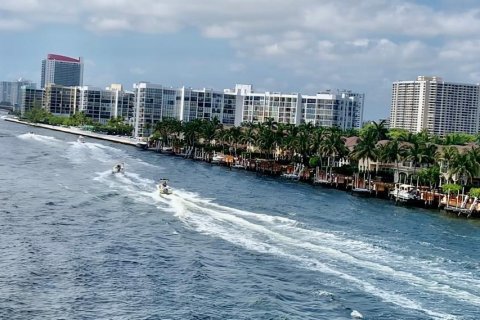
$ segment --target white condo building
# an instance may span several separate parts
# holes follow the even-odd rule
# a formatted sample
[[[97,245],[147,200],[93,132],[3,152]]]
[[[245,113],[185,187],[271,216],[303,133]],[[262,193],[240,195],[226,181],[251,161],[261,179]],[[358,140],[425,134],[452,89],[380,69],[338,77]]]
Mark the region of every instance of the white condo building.
[[[187,122],[196,119],[212,120],[216,118],[225,126],[240,126],[242,122],[262,123],[270,118],[279,123],[292,124],[311,123],[316,126],[323,126],[327,127],[336,126],[342,129],[360,128],[363,120],[363,113],[364,95],[347,91],[326,92],[313,95],[289,94],[265,92],[254,92],[251,85],[236,85],[235,89],[226,89],[222,92],[209,89],[193,89],[183,87],[179,89],[171,88],[145,82],[134,84],[135,101],[134,114],[135,121],[134,126],[135,137],[145,137],[151,133],[155,124],[165,118],[173,118]]]
[[[310,123],[316,126],[330,127],[335,126],[343,130],[361,127],[363,112],[364,95],[347,91],[325,92],[314,95],[309,95],[262,92],[254,92],[251,85],[236,85],[235,89],[228,89],[217,91],[210,89],[174,88],[146,82],[133,84],[133,91],[124,91],[121,85],[112,85],[104,89],[88,86],[74,86],[70,87],[47,83],[43,98],[43,106],[55,115],[71,115],[77,112],[84,112],[87,117],[104,124],[111,118],[120,117],[133,126],[135,137],[147,137],[153,133],[156,123],[169,118],[187,122],[197,119],[212,120],[216,118],[224,126],[239,126],[244,122],[261,123],[270,118],[279,123],[299,125],[303,123]]]
[[[84,112],[86,116],[92,119],[96,122],[104,124],[108,122],[111,118],[121,117],[129,123],[133,124],[134,96],[133,92],[123,91],[122,86],[114,84],[104,89],[88,86],[78,87],[79,91],[78,111]]]
[[[258,93],[253,91],[251,85],[237,85],[234,91],[227,90],[224,92],[235,92],[240,95],[239,112],[235,125],[239,125],[243,122],[261,123],[267,119],[272,118],[279,123],[300,125],[302,123],[311,123],[316,126],[320,126],[329,127],[336,126],[344,130],[352,128],[360,128],[363,120],[363,114],[364,94],[354,93],[350,91],[322,92],[315,95],[304,95],[297,93],[287,94],[276,92],[262,92]]]
[[[466,84],[445,82],[441,77],[433,77],[419,76],[416,81],[398,81],[393,83],[392,90],[392,101],[390,119],[390,128],[401,128],[413,132],[419,132],[425,129],[430,133],[443,136],[449,133],[458,132],[473,134],[478,133],[479,129],[480,105],[480,84]]]
[[[135,98],[134,105],[134,137],[143,137],[151,134],[155,123],[159,122],[163,119],[170,118],[179,118],[181,90],[172,88],[167,88],[157,84],[153,84],[146,82],[141,82],[133,85]]]

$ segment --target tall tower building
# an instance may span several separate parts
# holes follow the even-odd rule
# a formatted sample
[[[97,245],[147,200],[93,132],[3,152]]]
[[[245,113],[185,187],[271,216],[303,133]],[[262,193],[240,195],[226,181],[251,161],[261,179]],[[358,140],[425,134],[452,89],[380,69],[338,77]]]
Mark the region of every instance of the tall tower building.
[[[419,132],[425,129],[430,133],[443,136],[449,133],[458,132],[473,134],[478,133],[479,129],[480,105],[480,84],[474,84],[450,83],[439,77],[433,77],[419,76],[416,81],[398,81],[393,83],[392,90],[392,100],[390,120],[390,127],[405,129],[412,132]]]
[[[42,60],[41,88],[45,88],[49,83],[65,86],[83,86],[83,60],[81,57],[77,59],[55,54],[48,54],[46,59]]]

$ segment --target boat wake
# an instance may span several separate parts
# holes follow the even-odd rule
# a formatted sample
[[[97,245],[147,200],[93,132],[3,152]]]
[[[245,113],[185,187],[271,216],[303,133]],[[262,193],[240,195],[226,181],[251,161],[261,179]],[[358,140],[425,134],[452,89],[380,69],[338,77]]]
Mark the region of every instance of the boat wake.
[[[219,204],[215,201],[173,186],[176,191],[170,195],[160,195],[156,187],[156,181],[145,178],[133,170],[141,163],[136,161],[124,150],[88,141],[84,143],[63,141],[53,137],[28,133],[17,136],[22,140],[39,142],[64,151],[62,154],[71,162],[80,166],[93,160],[98,162],[101,171],[93,173],[95,181],[104,185],[118,194],[146,204],[155,206],[161,212],[167,213],[179,220],[184,226],[199,233],[227,241],[242,248],[294,262],[296,266],[322,274],[340,288],[351,287],[399,308],[411,310],[417,316],[426,315],[431,318],[446,319],[455,319],[462,314],[462,307],[480,308],[480,276],[462,267],[462,262],[440,261],[434,257],[417,257],[401,250],[396,250],[392,244],[380,247],[364,236],[355,234],[343,234],[329,230],[322,230],[320,226],[308,226],[297,220],[282,216],[274,212],[262,213],[239,209]],[[126,170],[124,174],[111,174],[111,165],[119,160],[129,158],[130,162],[126,161]],[[455,310],[446,310],[438,301],[449,300],[449,306],[456,306]]]
[[[155,205],[164,212],[172,213],[188,228],[203,234],[215,237],[252,251],[276,256],[296,262],[297,266],[331,276],[345,286],[351,286],[398,307],[416,311],[437,319],[456,319],[460,311],[452,314],[450,310],[439,311],[437,304],[439,297],[455,300],[461,310],[462,303],[480,307],[480,278],[467,272],[455,271],[433,261],[407,256],[381,248],[365,240],[318,229],[308,229],[296,220],[272,214],[264,214],[229,207],[218,204],[212,199],[206,199],[197,194],[182,190],[175,189],[175,194],[161,197],[155,187],[155,182],[132,173],[112,176],[102,172],[96,179],[124,192],[138,201]]]
[[[71,163],[79,165],[84,163],[91,159],[107,164],[111,165],[120,161],[127,161],[136,165],[140,165],[151,168],[155,166],[136,157],[131,156],[124,150],[96,142],[94,139],[88,140],[84,142],[74,141],[67,141],[61,140],[52,136],[43,135],[29,132],[30,133],[21,134],[17,136],[20,139],[44,144],[50,147],[66,148],[66,152],[63,156],[68,159]]]
[[[54,137],[50,136],[46,136],[38,134],[32,133],[24,133],[26,134],[21,134],[17,137],[23,140],[39,142],[48,145],[53,146],[58,145],[63,142],[62,141]]]

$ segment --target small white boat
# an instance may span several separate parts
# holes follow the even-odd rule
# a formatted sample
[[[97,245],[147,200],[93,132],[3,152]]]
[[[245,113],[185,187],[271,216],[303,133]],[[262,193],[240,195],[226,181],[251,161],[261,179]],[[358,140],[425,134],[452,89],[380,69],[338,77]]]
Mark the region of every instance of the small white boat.
[[[281,177],[288,179],[295,180],[299,180],[300,178],[301,177],[297,174],[293,173],[284,173],[286,174],[282,174]]]
[[[212,158],[211,163],[220,163],[225,161],[225,156],[222,154],[216,153],[218,154],[215,154]]]
[[[112,169],[112,174],[120,173],[124,173],[125,171],[125,167],[124,163],[119,163],[115,165]]]
[[[145,150],[148,149],[148,143],[143,141],[137,141],[136,144],[137,147]]]
[[[351,190],[351,194],[354,195],[366,197],[368,197],[372,195],[372,190],[367,188],[362,188],[356,187],[358,188],[354,188]]]
[[[77,142],[82,143],[86,142],[85,141],[85,138],[81,135],[77,138]]]
[[[405,202],[413,202],[419,199],[419,192],[415,186],[408,184],[395,184],[395,189],[390,192],[390,196],[394,198],[396,201]]]
[[[162,147],[161,151],[163,152],[161,153],[171,154],[173,153],[173,149],[172,147],[164,146],[166,147]]]
[[[158,190],[160,195],[169,195],[173,193],[173,191],[171,187],[167,184],[168,179],[164,179],[160,180],[158,185],[157,186]]]

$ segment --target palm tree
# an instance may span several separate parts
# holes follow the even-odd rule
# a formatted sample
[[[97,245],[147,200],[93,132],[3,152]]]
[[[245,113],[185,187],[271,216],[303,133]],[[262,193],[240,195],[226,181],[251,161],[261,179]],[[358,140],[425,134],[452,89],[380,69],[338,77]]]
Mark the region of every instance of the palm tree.
[[[241,139],[242,132],[240,127],[233,127],[228,130],[229,132],[229,137],[230,146],[234,145],[233,146],[234,150],[234,155],[237,156],[237,153],[238,143],[240,143]]]
[[[452,166],[452,173],[455,178],[457,178],[453,181],[462,180],[463,184],[466,185],[478,171],[478,164],[472,158],[469,152],[464,152],[457,155],[453,161]]]
[[[423,152],[424,155],[423,162],[425,164],[429,167],[435,163],[435,160],[438,156],[437,148],[438,149],[437,145],[436,145],[432,143],[427,143],[422,147],[424,147]]]
[[[327,156],[327,170],[332,167],[337,157],[341,157],[348,153],[345,143],[340,131],[334,128],[329,128],[326,132],[325,139],[321,142],[320,149],[323,155]]]
[[[407,151],[406,147],[402,143],[397,140],[392,140],[385,144],[383,149],[380,156],[381,156],[382,161],[389,163],[395,163],[396,172],[395,177],[395,182],[398,183],[399,167],[399,163],[407,156]]]
[[[416,137],[415,141],[420,144],[426,144],[430,142],[431,141],[431,137],[427,129],[423,129],[423,130],[419,132],[416,136]]]
[[[456,147],[452,146],[447,146],[442,149],[444,150],[437,155],[437,159],[440,163],[440,171],[445,179],[447,184],[448,183],[452,174],[451,166],[454,160],[458,155],[458,150]]]
[[[374,160],[377,158],[376,147],[376,136],[375,132],[371,131],[367,131],[364,136],[360,138],[358,143],[355,147],[351,154],[351,159],[358,161],[364,159],[367,163],[367,171],[371,171],[369,165],[370,160]]]
[[[386,126],[386,120],[382,120],[378,123],[374,121],[373,120],[372,125],[373,131],[375,132],[375,136],[377,140],[378,141],[386,139],[387,137],[388,130]]]
[[[270,130],[268,126],[261,126],[258,134],[256,142],[262,151],[264,151],[267,159],[269,159],[273,149],[276,144],[277,140],[277,136],[275,131]]]
[[[406,159],[407,160],[411,161],[413,168],[415,174],[417,166],[417,165],[422,164],[425,160],[426,157],[424,153],[424,149],[423,145],[415,141],[408,149]]]
[[[200,131],[202,127],[203,121],[199,119],[194,119],[194,120],[184,123],[182,123],[184,138],[186,142],[187,146],[192,148],[192,155],[194,154],[196,146],[196,144],[200,135]]]
[[[250,146],[251,148],[257,140],[257,130],[255,124],[249,122],[247,123],[243,123],[242,126],[242,133],[240,138],[240,142],[246,144],[247,148],[247,152]],[[251,151],[250,153],[250,159],[251,157]]]
[[[280,126],[279,125],[279,129],[281,138],[279,142],[279,146],[284,154],[286,153],[287,159],[291,161],[295,152],[298,152],[297,147],[297,141],[300,130],[299,127],[292,124],[285,124]]]
[[[202,121],[201,132],[201,136],[206,142],[208,146],[212,146],[212,141],[215,139],[217,132],[219,129],[218,125],[213,121],[205,120]]]

